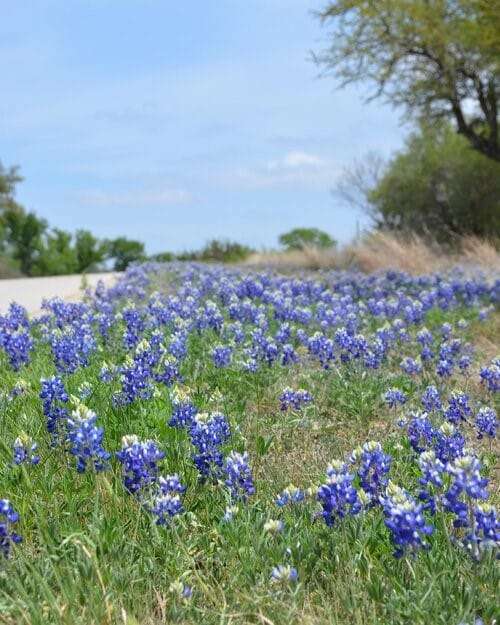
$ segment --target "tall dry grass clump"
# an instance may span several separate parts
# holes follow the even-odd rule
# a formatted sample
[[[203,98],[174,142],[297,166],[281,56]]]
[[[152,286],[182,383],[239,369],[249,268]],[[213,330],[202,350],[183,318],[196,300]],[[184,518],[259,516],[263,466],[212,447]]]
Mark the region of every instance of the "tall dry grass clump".
[[[415,235],[404,237],[385,232],[375,232],[368,235],[359,241],[339,248],[326,250],[304,245],[301,250],[279,251],[264,251],[252,254],[247,259],[245,264],[257,267],[274,267],[279,270],[308,269],[329,269],[334,270],[357,269],[366,273],[371,273],[382,270],[393,269],[415,275],[419,275],[448,270],[458,265],[473,269],[482,269],[486,271],[500,271],[500,244],[475,237],[465,237],[459,242],[454,251],[447,251],[434,242]]]

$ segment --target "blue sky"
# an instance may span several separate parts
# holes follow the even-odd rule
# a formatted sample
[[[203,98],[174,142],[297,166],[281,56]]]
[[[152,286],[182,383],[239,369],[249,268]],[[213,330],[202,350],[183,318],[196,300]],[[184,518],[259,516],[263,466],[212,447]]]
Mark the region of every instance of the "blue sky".
[[[260,248],[276,246],[278,234],[298,226],[322,228],[343,242],[355,234],[356,223],[367,224],[367,220],[330,193],[343,169],[372,149],[386,156],[401,145],[406,129],[400,125],[398,113],[380,103],[362,104],[363,88],[336,90],[333,78],[318,78],[319,70],[310,60],[310,52],[323,49],[329,36],[310,11],[324,6],[316,0],[198,0],[188,3],[169,0],[19,0],[3,4],[0,28],[0,70],[2,78],[0,105],[0,159],[5,167],[18,163],[25,180],[18,188],[18,201],[56,226],[71,231],[86,227],[100,237],[125,236],[145,241],[148,253],[198,248],[211,238],[228,238]]]

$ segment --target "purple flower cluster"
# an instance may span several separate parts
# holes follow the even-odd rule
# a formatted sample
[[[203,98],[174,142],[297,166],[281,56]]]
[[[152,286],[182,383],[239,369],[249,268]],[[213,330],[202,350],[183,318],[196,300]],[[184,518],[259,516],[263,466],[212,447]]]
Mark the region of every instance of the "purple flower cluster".
[[[13,460],[16,465],[25,464],[37,465],[40,461],[40,457],[34,453],[38,450],[38,443],[32,442],[29,436],[23,432],[14,442],[13,446],[14,454]]]
[[[284,389],[279,398],[281,402],[281,410],[285,411],[291,408],[298,410],[302,407],[303,404],[310,403],[314,401],[310,393],[306,390],[302,389],[294,390],[290,388]]]
[[[64,440],[64,424],[67,417],[67,411],[65,406],[60,404],[68,402],[69,398],[64,386],[64,384],[59,376],[55,376],[48,380],[41,379],[42,389],[39,396],[42,400],[42,405],[43,413],[47,419],[47,430],[52,436],[53,443],[56,444]]]
[[[232,347],[229,345],[219,345],[214,347],[213,354],[213,360],[216,368],[222,368],[231,366]]]
[[[255,490],[253,482],[251,469],[248,463],[248,452],[242,454],[232,451],[227,457],[222,471],[226,478],[224,482],[229,489],[232,499],[246,501],[248,496],[254,494]]]
[[[483,366],[480,370],[480,374],[481,382],[486,385],[487,389],[493,393],[500,391],[500,358],[494,358],[489,366]]]
[[[424,538],[433,532],[433,526],[426,524],[422,504],[417,503],[413,497],[403,489],[389,481],[386,494],[382,501],[384,512],[386,517],[385,524],[391,532],[393,541],[397,548],[393,554],[397,559],[409,553],[413,556],[423,547],[428,547]]]
[[[153,440],[140,441],[136,435],[123,436],[121,451],[115,453],[118,459],[123,465],[124,481],[126,489],[133,494],[145,509],[156,517],[158,525],[168,525],[171,518],[183,512],[183,506],[179,496],[187,489],[181,484],[178,474],[164,476],[158,475],[158,462],[165,457],[165,453],[158,448]]]
[[[389,408],[396,408],[400,404],[405,404],[406,400],[406,396],[400,389],[396,388],[391,388],[386,391],[384,396],[384,400]]]
[[[181,429],[190,428],[194,423],[194,418],[198,411],[186,393],[176,388],[171,394],[172,410],[172,416],[168,423],[169,426]]]
[[[116,456],[123,466],[124,480],[125,487],[130,493],[135,494],[142,490],[147,490],[152,483],[156,482],[158,475],[158,461],[162,460],[165,456],[165,452],[159,450],[155,442],[151,440],[141,441],[134,435],[131,435],[122,437],[122,447],[120,451],[116,452]]]
[[[355,449],[351,454],[349,459],[351,464],[359,467],[357,472],[360,482],[360,486],[370,497],[373,504],[378,503],[378,499],[384,490],[387,483],[387,476],[391,466],[392,456],[384,454],[381,444],[375,441],[369,441],[362,446]]]
[[[209,414],[207,413],[198,413],[195,417],[190,429],[190,436],[191,442],[196,450],[192,456],[196,467],[200,475],[200,479],[203,483],[207,478],[217,480],[223,465],[223,455],[221,449],[223,445],[229,441],[231,433],[225,415],[218,413]]]
[[[34,349],[34,342],[30,333],[30,324],[28,320],[26,311],[21,305],[14,303],[10,303],[8,315],[0,315],[0,349],[3,349],[7,355],[9,363],[16,372],[23,366],[30,363],[29,353]]]
[[[322,507],[322,516],[328,526],[334,525],[336,519],[345,517],[348,514],[353,515],[358,513],[361,509],[362,505],[357,492],[353,485],[355,475],[349,472],[347,464],[339,461],[333,461],[328,465],[326,483],[320,486],[317,493],[317,499],[320,503]]]
[[[159,477],[152,494],[151,502],[145,505],[150,512],[157,517],[157,525],[168,525],[170,519],[175,516],[183,513],[183,506],[179,494],[183,493],[187,488],[180,483],[179,475],[175,474],[164,477]]]
[[[0,552],[6,559],[9,555],[12,543],[18,543],[22,541],[22,537],[13,530],[12,529],[12,525],[18,521],[19,515],[14,509],[9,500],[5,499],[0,499]]]
[[[75,456],[77,460],[76,468],[79,473],[84,473],[89,463],[92,465],[95,471],[101,471],[110,467],[107,462],[110,458],[111,454],[105,451],[102,444],[104,429],[96,427],[96,414],[82,404],[79,404],[66,421],[67,431],[67,439],[70,444],[69,453]]]
[[[475,424],[478,431],[477,436],[480,440],[485,435],[495,439],[496,436],[496,429],[498,426],[498,422],[496,412],[492,409],[488,407],[481,407],[476,415]]]

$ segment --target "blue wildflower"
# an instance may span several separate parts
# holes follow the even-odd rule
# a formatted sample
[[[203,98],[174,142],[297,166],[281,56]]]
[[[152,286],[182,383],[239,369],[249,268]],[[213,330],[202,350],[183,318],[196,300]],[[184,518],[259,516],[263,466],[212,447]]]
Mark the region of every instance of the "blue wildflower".
[[[19,515],[14,509],[9,500],[5,499],[0,499],[0,551],[6,559],[9,555],[12,542],[13,543],[18,543],[22,541],[22,537],[14,531],[13,531],[11,526],[18,521]]]
[[[339,461],[332,461],[327,468],[327,477],[326,484],[321,485],[317,492],[317,499],[320,503],[323,509],[321,516],[324,518],[325,522],[328,526],[333,525],[337,517],[342,519],[348,514],[353,515],[358,513],[361,509],[361,503],[356,490],[352,484],[356,475],[350,473],[346,464]]]
[[[406,491],[389,481],[387,488],[386,496],[382,501],[386,518],[385,524],[391,531],[393,541],[397,548],[393,554],[398,559],[409,552],[414,558],[419,549],[426,547],[425,538],[433,532],[433,527],[426,524],[422,504],[418,504]]]
[[[296,410],[299,410],[303,404],[313,402],[313,398],[308,391],[303,389],[299,389],[296,391],[290,388],[285,388],[278,399],[281,401],[281,410],[283,411],[287,410],[292,407]]]
[[[79,404],[76,409],[71,413],[71,417],[67,419],[67,438],[71,445],[69,450],[70,454],[76,456],[77,462],[76,468],[79,473],[84,473],[89,462],[97,472],[110,468],[106,461],[110,459],[111,454],[105,451],[102,444],[104,429],[96,427],[95,423],[97,418],[95,413],[82,404]]]
[[[130,435],[122,437],[122,446],[121,451],[116,452],[117,459],[123,464],[124,480],[125,486],[130,493],[134,494],[143,489],[147,490],[152,483],[156,482],[158,474],[158,461],[162,460],[165,456],[164,452],[159,450],[155,442],[151,440],[140,441],[136,435]]]
[[[478,432],[477,436],[479,440],[485,435],[495,439],[496,435],[496,429],[498,425],[497,416],[495,411],[488,407],[483,407],[479,409],[475,421]]]
[[[404,393],[400,389],[396,388],[391,388],[386,391],[384,396],[384,400],[389,408],[396,408],[398,404],[404,404],[406,401],[406,397]]]
[[[232,451],[228,456],[222,471],[227,477],[224,483],[229,489],[233,500],[246,500],[247,496],[252,495],[255,491],[252,479],[251,469],[248,463],[248,452],[242,454]]]
[[[14,441],[13,447],[14,451],[14,463],[17,465],[28,463],[35,465],[39,463],[40,457],[34,454],[38,447],[38,443],[32,442],[30,437],[24,432]]]

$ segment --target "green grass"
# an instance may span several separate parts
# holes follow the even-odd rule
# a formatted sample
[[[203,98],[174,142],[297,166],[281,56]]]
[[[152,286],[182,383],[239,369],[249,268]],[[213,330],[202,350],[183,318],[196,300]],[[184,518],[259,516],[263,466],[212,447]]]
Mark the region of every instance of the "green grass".
[[[197,623],[326,624],[386,625],[390,623],[453,625],[480,617],[488,625],[498,616],[499,567],[490,553],[478,564],[450,541],[451,517],[436,517],[429,550],[397,561],[381,508],[348,517],[329,527],[315,514],[319,509],[313,494],[302,502],[281,508],[275,504],[276,495],[291,482],[302,489],[315,488],[324,482],[326,465],[333,458],[345,459],[356,446],[368,440],[378,440],[393,457],[391,479],[414,492],[420,474],[412,451],[396,420],[400,412],[387,409],[382,394],[393,385],[406,391],[409,403],[418,401],[419,390],[436,379],[429,370],[414,378],[400,373],[398,355],[375,373],[335,365],[327,371],[306,362],[285,368],[277,364],[250,375],[236,365],[216,370],[209,355],[221,338],[211,331],[189,337],[189,354],[182,366],[186,389],[200,411],[220,411],[227,415],[234,437],[224,450],[249,451],[256,491],[229,523],[221,520],[230,501],[227,490],[219,484],[199,484],[187,433],[167,426],[172,411],[168,389],[160,386],[156,397],[116,409],[110,398],[119,385],[102,383],[97,376],[103,361],[118,362],[123,356],[118,328],[90,366],[64,378],[69,393],[76,394],[84,380],[92,384],[92,395],[83,402],[98,414],[98,424],[105,428],[105,448],[116,452],[125,433],[156,440],[167,456],[160,464],[162,474],[178,473],[187,490],[183,498],[185,511],[167,527],[160,526],[123,488],[120,463],[113,457],[108,472],[77,474],[73,458],[61,447],[51,447],[39,401],[40,378],[55,374],[48,347],[37,348],[30,366],[14,374],[2,354],[0,392],[0,497],[9,499],[21,516],[16,528],[25,540],[13,548],[10,559],[0,558],[0,623],[33,625]],[[481,325],[469,309],[430,313],[425,324],[432,330],[443,321],[469,318],[470,324],[463,334],[474,342],[498,325],[498,312]],[[12,443],[23,430],[40,443],[40,465],[12,467]],[[498,481],[494,469],[498,448],[495,443],[475,441],[471,431],[470,444],[482,458],[491,481],[491,500],[498,503]],[[315,402],[299,411],[281,412],[278,397],[286,386],[309,389]],[[454,377],[440,387],[449,393],[456,386],[469,393],[472,399],[493,406],[493,397],[470,379]],[[279,584],[269,582],[273,566],[286,563],[298,568],[298,581]],[[273,537],[263,529],[268,519],[283,519],[284,531]],[[10,392],[20,377],[30,384],[26,393],[11,400]],[[193,587],[189,601],[179,596],[177,581]],[[488,362],[479,351],[477,363]]]

